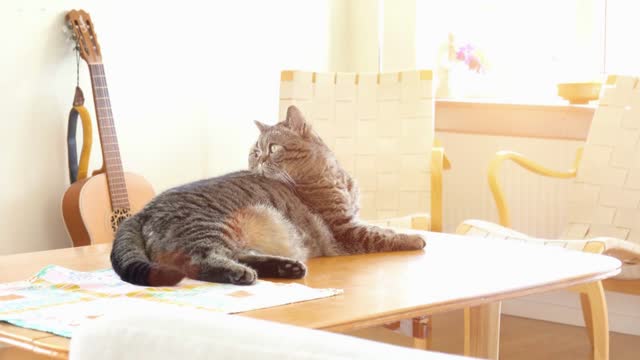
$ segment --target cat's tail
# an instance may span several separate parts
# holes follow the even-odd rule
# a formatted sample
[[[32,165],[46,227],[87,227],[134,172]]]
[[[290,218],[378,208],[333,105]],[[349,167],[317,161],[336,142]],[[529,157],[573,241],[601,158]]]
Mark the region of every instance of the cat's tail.
[[[149,286],[172,286],[177,284],[185,277],[185,273],[178,269],[167,265],[151,262],[146,253],[144,243],[142,236],[142,224],[138,216],[134,216],[121,223],[116,234],[113,245],[111,255],[111,261],[114,271],[119,275],[121,279],[134,285]]]

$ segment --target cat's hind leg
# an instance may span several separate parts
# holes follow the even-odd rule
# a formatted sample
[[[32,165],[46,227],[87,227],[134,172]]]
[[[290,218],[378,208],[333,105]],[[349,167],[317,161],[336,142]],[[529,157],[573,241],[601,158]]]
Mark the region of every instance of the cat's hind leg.
[[[216,254],[211,254],[197,263],[194,279],[211,282],[230,283],[240,285],[249,285],[254,284],[258,276],[255,270],[248,266],[240,263],[234,260],[224,256]]]
[[[307,269],[305,265],[301,262],[297,260],[289,258],[278,256],[249,253],[238,256],[238,262],[242,263],[256,270],[260,278],[290,278],[295,279],[305,277]]]

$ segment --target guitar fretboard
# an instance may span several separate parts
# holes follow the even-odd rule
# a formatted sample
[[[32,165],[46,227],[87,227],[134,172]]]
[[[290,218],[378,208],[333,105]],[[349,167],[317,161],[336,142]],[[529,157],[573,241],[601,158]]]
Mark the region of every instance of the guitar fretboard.
[[[93,92],[95,108],[102,151],[103,159],[105,165],[112,210],[130,208],[126,185],[112,113],[111,106],[103,64],[89,64]]]

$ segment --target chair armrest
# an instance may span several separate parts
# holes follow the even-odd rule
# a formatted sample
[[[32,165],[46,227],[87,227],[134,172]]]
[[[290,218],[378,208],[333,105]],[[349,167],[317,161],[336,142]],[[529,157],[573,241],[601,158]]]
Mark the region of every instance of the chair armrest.
[[[578,167],[582,156],[583,149],[581,147],[577,150],[574,162],[574,167],[565,172],[552,170],[534,162],[523,155],[512,151],[498,151],[490,163],[489,168],[488,177],[489,185],[499,213],[500,224],[506,227],[511,227],[510,215],[503,192],[498,181],[498,174],[502,164],[506,160],[510,160],[530,171],[540,175],[557,178],[572,178],[576,176]]]
[[[442,176],[443,170],[447,170],[451,168],[451,164],[438,140],[435,140],[431,155],[431,201],[430,205],[431,221],[431,231],[442,232],[443,213],[442,196]]]

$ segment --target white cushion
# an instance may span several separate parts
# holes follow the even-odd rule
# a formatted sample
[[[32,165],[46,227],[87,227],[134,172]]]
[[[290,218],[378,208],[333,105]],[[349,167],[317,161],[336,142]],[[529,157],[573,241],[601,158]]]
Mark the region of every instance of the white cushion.
[[[226,315],[202,311],[188,310],[178,313],[160,312],[156,309],[139,312],[124,312],[109,315],[91,322],[74,332],[70,346],[70,360],[133,359],[137,360],[190,359],[223,359],[227,360],[242,359],[279,360],[290,359],[427,359],[462,359],[463,357],[400,347],[338,334],[253,319],[236,315]]]

